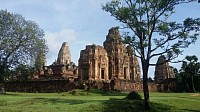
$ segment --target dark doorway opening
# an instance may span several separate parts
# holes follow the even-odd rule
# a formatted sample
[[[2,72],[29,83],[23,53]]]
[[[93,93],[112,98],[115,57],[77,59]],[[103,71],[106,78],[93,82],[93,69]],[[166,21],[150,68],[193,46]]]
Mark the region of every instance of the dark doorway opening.
[[[82,76],[83,80],[88,80],[89,79],[89,75],[88,68],[82,68]]]
[[[104,77],[105,73],[105,70],[103,69],[101,69],[101,79],[102,79],[106,78]]]
[[[126,77],[127,73],[126,70],[127,70],[124,66],[124,79],[128,78]]]

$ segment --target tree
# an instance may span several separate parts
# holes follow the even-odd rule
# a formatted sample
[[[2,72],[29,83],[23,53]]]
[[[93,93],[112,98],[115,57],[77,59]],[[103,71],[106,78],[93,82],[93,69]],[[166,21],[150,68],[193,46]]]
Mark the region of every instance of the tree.
[[[200,63],[198,62],[198,58],[194,55],[192,56],[187,56],[185,57],[186,61],[184,61],[181,68],[181,72],[186,76],[184,77],[191,80],[192,91],[195,92],[196,92],[196,91],[194,83],[194,77],[199,75],[200,71]]]
[[[153,80],[150,76],[148,79],[148,82],[153,82]]]
[[[179,54],[183,53],[183,48],[187,48],[188,46],[196,41],[199,34],[200,18],[195,19],[191,18],[185,19],[182,24],[174,21],[170,22],[168,18],[174,13],[175,6],[185,3],[189,3],[197,0],[120,0],[112,0],[112,1],[102,6],[103,10],[108,12],[118,20],[124,24],[124,28],[128,28],[127,29],[132,32],[126,32],[124,35],[124,42],[129,45],[133,47],[136,53],[136,56],[141,60],[143,75],[143,87],[144,97],[145,109],[150,109],[149,99],[148,80],[148,74],[149,66],[157,64],[149,63],[152,58],[162,55],[167,55],[167,61],[173,60],[173,59],[177,58]],[[163,63],[158,63],[159,65]]]
[[[29,65],[33,66],[35,62],[36,56],[43,51],[42,54],[46,55],[47,51],[47,47],[46,42],[44,38],[44,34],[43,30],[39,28],[39,27],[35,22],[27,20],[25,20],[25,18],[18,14],[14,14],[9,12],[6,10],[0,10],[0,67],[1,65],[0,73],[0,77],[1,81],[5,80],[5,76],[9,70],[14,69],[19,65]]]
[[[44,60],[46,60],[45,57],[44,53],[41,51],[37,53],[35,60],[35,69],[38,71],[42,70],[44,68],[42,68],[45,64],[46,61]]]
[[[12,76],[10,76],[11,79],[17,81],[15,80],[20,81],[25,81],[29,79],[29,77],[30,77],[34,74],[35,70],[33,67],[27,65],[23,65],[21,64],[17,66],[12,72]]]

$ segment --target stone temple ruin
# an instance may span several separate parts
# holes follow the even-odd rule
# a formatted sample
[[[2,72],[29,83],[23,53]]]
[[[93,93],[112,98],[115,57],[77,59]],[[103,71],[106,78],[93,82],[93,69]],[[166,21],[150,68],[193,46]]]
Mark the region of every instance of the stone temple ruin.
[[[54,61],[52,65],[48,66],[43,66],[43,68],[42,72],[38,75],[37,75],[36,79],[44,80],[45,79],[51,80],[60,79],[67,79],[71,78],[73,79],[77,78],[78,70],[77,65],[76,67],[75,63],[71,62],[71,56],[69,47],[67,42],[64,42],[61,47],[59,51],[57,60],[55,62]]]
[[[51,92],[66,91],[71,90],[75,88],[80,88],[86,85],[91,87],[95,87],[100,89],[105,88],[110,89],[114,89],[120,91],[142,91],[143,85],[142,87],[142,82],[141,78],[140,67],[137,58],[135,55],[134,51],[131,46],[127,46],[123,43],[119,33],[118,28],[111,28],[109,31],[105,41],[103,42],[103,46],[97,45],[87,45],[85,49],[80,51],[80,57],[78,61],[78,66],[74,65],[76,64],[71,61],[71,56],[69,47],[67,42],[64,42],[61,47],[58,54],[57,60],[52,64],[48,66],[44,65],[42,70],[32,79],[29,81],[20,83],[18,82],[11,82],[5,84],[6,91],[12,91],[47,92]],[[175,90],[176,85],[174,80],[175,76],[172,69],[170,68],[169,63],[165,63],[165,56],[160,56],[157,63],[158,64],[155,68],[155,82],[149,82],[149,91],[156,91]],[[159,64],[163,62],[165,64]]]
[[[172,68],[170,67],[168,62],[166,62],[166,57],[162,55],[158,58],[158,59],[157,63],[155,64],[157,64],[155,68],[154,81],[155,84],[156,82],[157,86],[157,91],[168,91],[168,90],[172,91],[176,91],[176,81],[174,72]]]
[[[54,64],[65,65],[72,63],[71,62],[71,55],[69,47],[67,42],[64,42],[62,45],[61,49],[59,50],[58,57],[56,62],[54,62]]]
[[[82,50],[80,54],[79,65],[79,74],[78,76],[80,80],[112,80],[116,79],[123,80],[129,80],[137,82],[140,81],[140,69],[138,61],[134,54],[133,50],[128,47],[124,44],[122,42],[119,32],[117,28],[111,28],[109,31],[108,35],[106,36],[106,40],[104,41],[103,46],[95,45],[87,45],[85,50]],[[132,53],[132,54],[127,52],[128,50],[130,51],[131,49]]]
[[[162,83],[164,80],[172,78],[175,78],[175,75],[172,69],[172,67],[171,69],[168,62],[164,62],[166,61],[166,57],[162,55],[162,56],[159,57],[157,63],[156,62],[157,66],[155,67],[154,82],[157,83]]]

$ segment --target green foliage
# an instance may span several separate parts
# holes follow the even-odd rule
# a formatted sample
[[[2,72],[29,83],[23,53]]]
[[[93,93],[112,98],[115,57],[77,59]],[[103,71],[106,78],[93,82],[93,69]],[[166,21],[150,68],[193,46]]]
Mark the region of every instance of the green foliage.
[[[148,79],[148,82],[154,82],[152,78],[150,76]]]
[[[148,74],[149,66],[154,64],[150,63],[153,57],[157,57],[161,55],[167,55],[167,61],[173,60],[178,57],[183,51],[186,48],[191,44],[196,42],[197,38],[200,33],[200,18],[195,19],[191,18],[186,18],[183,23],[179,23],[172,21],[168,21],[168,19],[174,12],[175,7],[180,4],[193,2],[198,0],[113,0],[105,4],[102,8],[104,11],[108,12],[119,21],[123,23],[126,28],[132,32],[127,34],[124,38],[124,42],[132,47],[136,51],[135,55],[141,59],[143,74],[143,79],[145,103],[145,107],[149,110],[148,100],[149,102],[148,87]]]
[[[42,70],[43,65],[45,65],[45,54],[44,53],[40,51],[41,52],[37,53],[35,60],[35,69],[38,70]]]
[[[148,60],[155,56],[163,55],[167,55],[169,60],[173,59],[183,52],[183,49],[188,47],[188,46],[196,41],[200,31],[199,27],[200,25],[200,18],[195,19],[191,18],[184,19],[183,24],[172,21],[171,23],[168,19],[174,12],[175,6],[185,3],[195,2],[195,0],[188,1],[186,0],[173,0],[169,1],[159,0],[133,0],[135,1],[129,0],[113,0],[101,7],[103,10],[110,13],[114,17],[125,25],[125,28],[129,28],[132,32],[131,35],[125,35],[125,43],[129,44],[134,48],[140,50],[136,50],[139,55],[139,57],[144,58],[147,56]],[[154,35],[160,35],[158,36],[152,36]]]
[[[4,70],[7,69],[16,69],[14,68],[21,64],[28,65],[34,65],[36,57],[38,53],[42,53],[44,56],[47,52],[47,47],[46,42],[44,38],[44,34],[43,30],[39,28],[39,27],[35,22],[27,20],[25,20],[25,18],[18,14],[11,13],[6,10],[0,10],[0,56],[1,54],[0,61],[0,66],[4,68],[2,69],[1,70],[1,79],[6,79],[2,76],[8,73]]]
[[[139,94],[135,91],[130,92],[127,96],[126,99],[135,100],[142,100],[142,97],[139,95],[141,94]]]
[[[186,55],[185,60],[182,64],[182,68],[181,66],[180,73],[178,75],[178,83],[182,84],[185,86],[182,89],[185,91],[191,91],[196,92],[196,87],[199,92],[200,89],[198,85],[200,84],[198,83],[200,80],[199,81],[200,73],[200,62],[198,62],[198,58],[194,55],[192,56],[187,56]]]
[[[12,72],[8,69],[8,66],[4,64],[1,64],[0,62],[0,82],[6,79],[4,78],[8,76],[10,76],[8,75]]]
[[[21,81],[25,81],[29,79],[27,78],[29,78],[35,74],[35,69],[32,67],[28,65],[21,65],[23,64],[19,65],[14,69],[16,70],[13,70],[13,74],[11,75],[14,77],[10,78],[12,81],[17,81],[15,80]]]

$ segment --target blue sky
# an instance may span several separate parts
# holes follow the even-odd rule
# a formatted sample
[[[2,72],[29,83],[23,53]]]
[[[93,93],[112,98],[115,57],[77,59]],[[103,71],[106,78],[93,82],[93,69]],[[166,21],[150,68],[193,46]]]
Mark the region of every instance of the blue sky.
[[[79,55],[81,50],[85,49],[85,45],[92,44],[102,45],[105,40],[107,34],[109,29],[114,26],[122,26],[122,24],[116,21],[114,17],[111,17],[109,13],[105,12],[101,9],[101,5],[112,0],[0,0],[0,9],[6,9],[10,12],[21,14],[27,20],[31,20],[36,22],[45,32],[45,38],[47,42],[49,48],[49,52],[47,55],[47,65],[51,64],[57,58],[58,52],[63,42],[68,42],[70,49],[71,53],[72,61],[78,64]],[[200,4],[196,3],[191,4],[187,4],[180,6],[175,9],[176,13],[170,18],[174,21],[181,22],[185,19],[183,18],[191,17],[195,18],[200,17]],[[186,49],[183,55],[178,58],[183,59],[187,55],[197,55],[200,61],[200,40],[198,40],[195,45],[191,45],[188,49]],[[154,69],[152,66],[149,72],[152,78],[154,73]],[[180,67],[182,64],[171,64],[176,67]],[[154,63],[157,60],[152,60]]]

